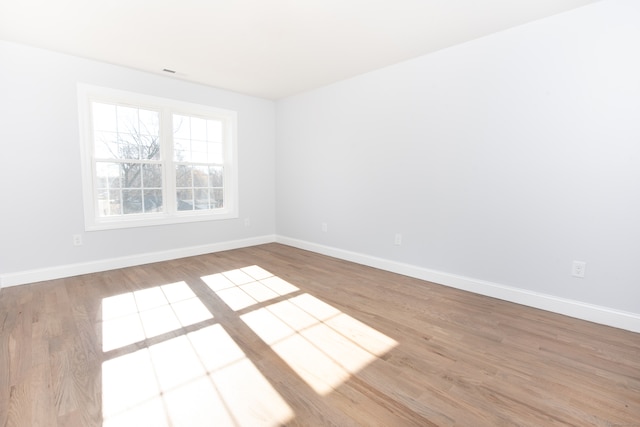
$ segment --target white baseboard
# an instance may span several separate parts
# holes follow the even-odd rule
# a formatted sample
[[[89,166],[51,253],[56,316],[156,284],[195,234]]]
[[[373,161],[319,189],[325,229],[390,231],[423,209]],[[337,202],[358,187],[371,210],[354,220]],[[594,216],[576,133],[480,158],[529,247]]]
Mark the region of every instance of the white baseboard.
[[[640,333],[640,314],[627,312],[536,292],[462,276],[428,269],[327,246],[277,235],[276,241],[283,244],[376,268],[435,283],[507,301],[601,324]]]
[[[267,235],[251,238],[129,256],[4,274],[0,274],[0,288],[116,269],[229,250],[275,242],[376,268],[435,283],[528,306],[601,324],[640,333],[640,314],[632,313],[555,296],[429,269],[318,244],[282,236]]]
[[[251,238],[176,249],[128,256],[88,262],[4,274],[0,275],[0,288],[68,277],[116,269],[169,260],[253,246],[274,242],[277,238],[273,235],[269,235]]]

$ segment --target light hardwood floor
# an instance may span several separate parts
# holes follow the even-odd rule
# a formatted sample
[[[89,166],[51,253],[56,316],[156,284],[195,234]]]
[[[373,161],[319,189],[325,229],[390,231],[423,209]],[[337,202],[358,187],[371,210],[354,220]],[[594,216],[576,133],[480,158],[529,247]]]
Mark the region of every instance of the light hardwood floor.
[[[640,426],[640,335],[472,294],[276,244],[255,247],[4,289],[0,290],[0,426],[221,426],[225,425],[446,426]]]

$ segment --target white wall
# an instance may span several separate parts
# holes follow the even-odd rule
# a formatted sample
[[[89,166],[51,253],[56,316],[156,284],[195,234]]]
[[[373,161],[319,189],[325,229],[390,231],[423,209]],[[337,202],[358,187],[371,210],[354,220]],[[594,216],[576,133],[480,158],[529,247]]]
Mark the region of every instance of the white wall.
[[[461,45],[274,103],[169,78],[0,41],[0,285],[118,265],[104,260],[130,258],[133,263],[149,260],[148,253],[177,254],[239,242],[270,240],[277,232],[278,240],[354,259],[409,273],[427,271],[426,277],[518,301],[544,307],[550,296],[563,306],[558,311],[571,314],[565,303],[610,309],[623,317],[630,314],[632,324],[608,322],[640,332],[640,278],[635,274],[640,256],[640,115],[640,3],[634,0],[605,0],[589,6]],[[80,82],[237,110],[239,114],[240,219],[234,220],[91,232],[84,232],[80,175],[76,84]],[[571,260],[587,261],[585,279],[570,276]],[[73,247],[71,235],[83,234],[84,246]],[[393,246],[394,233],[403,233],[402,246]],[[328,233],[321,232],[322,222],[328,223]],[[243,227],[248,216],[252,227]]]
[[[275,229],[275,104],[271,101],[250,97],[124,68],[6,42],[0,43],[0,274],[8,275],[81,263],[90,263],[154,252],[171,251],[219,243],[274,235]],[[230,109],[238,111],[239,189],[239,219],[104,231],[84,232],[79,145],[77,82],[102,86]],[[72,246],[72,234],[83,234],[84,246]],[[245,228],[243,220],[248,217],[252,226]]]
[[[607,0],[283,100],[277,103],[277,232],[282,239],[311,248],[329,248],[409,265],[522,290],[524,296],[540,294],[640,315],[640,50],[640,2],[633,0]],[[587,262],[585,279],[576,279],[570,275],[573,259]],[[402,246],[394,246],[394,233],[403,233]],[[321,222],[328,223],[328,233],[321,232]]]

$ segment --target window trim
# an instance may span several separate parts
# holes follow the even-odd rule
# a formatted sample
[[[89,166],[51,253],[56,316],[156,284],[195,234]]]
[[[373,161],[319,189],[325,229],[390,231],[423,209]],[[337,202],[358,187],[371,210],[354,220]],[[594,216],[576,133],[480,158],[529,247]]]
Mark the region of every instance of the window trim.
[[[85,224],[85,231],[126,228],[238,218],[238,176],[237,143],[237,112],[230,110],[209,106],[92,85],[77,83],[78,100],[83,201]],[[98,217],[95,176],[95,166],[91,104],[95,101],[155,110],[160,112],[160,139],[161,149],[164,155],[162,159],[163,171],[163,204],[166,208],[165,212],[157,213],[131,214],[108,217]],[[223,137],[224,151],[224,208],[208,210],[178,211],[176,207],[175,174],[172,139],[173,129],[171,114],[178,114],[219,119],[225,122],[225,130],[230,134]]]

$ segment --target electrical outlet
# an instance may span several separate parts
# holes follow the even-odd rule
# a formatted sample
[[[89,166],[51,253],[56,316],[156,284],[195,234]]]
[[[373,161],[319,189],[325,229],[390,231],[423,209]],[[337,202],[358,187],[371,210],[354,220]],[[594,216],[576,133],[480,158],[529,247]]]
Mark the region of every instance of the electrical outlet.
[[[398,233],[396,233],[394,239],[394,245],[400,246],[402,243],[402,235]]]
[[[321,227],[323,233],[327,233],[328,231],[328,227],[327,223],[323,223],[322,222]]]
[[[251,223],[250,218],[245,218],[244,221],[244,226],[246,227],[250,227],[251,225]]]
[[[81,234],[76,234],[74,235],[73,236],[73,245],[76,246],[81,246],[83,243]]]
[[[578,261],[573,261],[572,268],[572,276],[575,277],[580,278],[584,278],[585,274],[586,264],[586,262]]]

